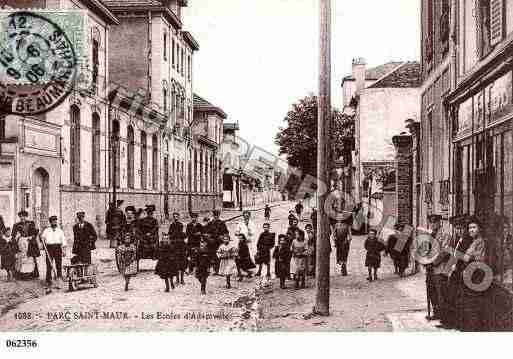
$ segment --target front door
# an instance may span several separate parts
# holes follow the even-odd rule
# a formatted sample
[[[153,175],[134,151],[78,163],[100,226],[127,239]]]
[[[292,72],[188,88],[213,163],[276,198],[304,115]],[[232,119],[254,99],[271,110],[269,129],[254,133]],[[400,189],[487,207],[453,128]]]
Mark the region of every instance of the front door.
[[[32,211],[37,228],[44,228],[48,224],[49,210],[49,176],[47,171],[42,168],[39,168],[34,171],[32,183]]]

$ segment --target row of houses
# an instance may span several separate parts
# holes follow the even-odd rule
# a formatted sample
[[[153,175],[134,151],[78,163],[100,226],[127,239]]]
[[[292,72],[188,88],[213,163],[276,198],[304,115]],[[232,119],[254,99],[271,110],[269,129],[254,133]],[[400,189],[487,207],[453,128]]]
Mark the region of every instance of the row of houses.
[[[14,223],[19,209],[26,209],[39,226],[44,226],[49,215],[57,215],[68,234],[75,220],[74,214],[82,209],[102,235],[105,230],[105,215],[109,202],[118,199],[124,200],[124,205],[143,207],[147,204],[155,204],[159,218],[165,221],[175,210],[186,215],[191,211],[206,211],[223,207],[223,174],[232,164],[223,164],[222,148],[224,141],[227,113],[194,92],[194,58],[200,46],[183,23],[183,9],[189,5],[186,0],[157,1],[153,0],[8,0],[2,2],[2,9],[21,9],[81,10],[87,19],[84,23],[87,41],[85,58],[80,60],[88,63],[91,70],[91,85],[86,91],[75,89],[63,103],[47,113],[31,116],[4,115],[0,117],[0,212],[6,223]]]
[[[364,59],[353,60],[353,73],[342,81],[345,110],[355,116],[356,144],[351,166],[354,170],[352,192],[360,202],[370,203],[371,217],[381,218],[390,216],[399,222],[410,224],[414,227],[428,227],[427,216],[434,213],[442,214],[444,231],[451,232],[449,217],[461,214],[476,214],[484,223],[485,236],[496,242],[498,249],[494,294],[497,315],[495,321],[496,328],[513,327],[511,316],[499,317],[499,313],[509,313],[512,307],[513,275],[512,249],[507,247],[507,237],[497,219],[504,218],[511,224],[513,217],[513,2],[505,0],[421,0],[421,63],[392,62],[366,71]]]

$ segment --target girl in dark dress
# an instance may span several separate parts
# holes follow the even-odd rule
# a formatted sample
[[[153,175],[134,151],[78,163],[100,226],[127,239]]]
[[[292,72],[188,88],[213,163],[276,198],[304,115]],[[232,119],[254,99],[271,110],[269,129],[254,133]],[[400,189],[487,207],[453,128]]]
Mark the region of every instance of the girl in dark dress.
[[[7,271],[7,281],[9,281],[13,278],[15,267],[15,262],[16,260],[15,255],[17,250],[16,248],[16,244],[12,241],[11,236],[11,232],[10,228],[5,228],[0,236],[0,246],[1,264],[1,268]]]
[[[270,223],[264,223],[263,226],[264,231],[261,233],[257,242],[257,252],[255,258],[255,262],[259,267],[258,271],[256,275],[261,277],[262,268],[265,263],[267,271],[267,278],[271,278],[270,271],[270,265],[271,251],[275,244],[275,233],[270,232]]]
[[[158,275],[164,280],[165,284],[165,292],[170,292],[170,287],[174,289],[173,277],[177,276],[178,274],[175,258],[176,247],[174,239],[170,240],[168,233],[163,233],[162,240],[158,249],[158,259],[156,267],[155,272]]]
[[[275,260],[275,274],[280,280],[280,288],[282,289],[286,288],[285,283],[286,279],[290,277],[290,263],[292,255],[291,251],[288,245],[288,240],[286,235],[282,234],[278,238],[278,246],[274,249],[273,256]]]
[[[210,253],[207,246],[207,242],[202,240],[200,243],[200,247],[195,251],[193,253],[193,261],[195,269],[195,275],[201,285],[201,294],[204,295],[206,294],[206,289],[207,279],[209,275],[209,271],[211,262],[211,258]]]
[[[238,281],[242,281],[243,277],[242,273],[243,271],[247,273],[247,277],[250,278],[252,277],[251,269],[254,269],[256,267],[254,263],[251,258],[250,252],[245,235],[241,233],[238,236],[239,241],[238,248],[238,256],[236,260],[236,263],[238,275]]]
[[[381,257],[381,252],[385,250],[384,244],[377,239],[377,231],[374,229],[370,229],[368,237],[365,242],[364,246],[367,252],[366,254],[365,265],[368,269],[368,276],[367,281],[378,280],[377,273],[379,267],[380,269]],[[372,272],[373,270],[374,277],[372,277]]]

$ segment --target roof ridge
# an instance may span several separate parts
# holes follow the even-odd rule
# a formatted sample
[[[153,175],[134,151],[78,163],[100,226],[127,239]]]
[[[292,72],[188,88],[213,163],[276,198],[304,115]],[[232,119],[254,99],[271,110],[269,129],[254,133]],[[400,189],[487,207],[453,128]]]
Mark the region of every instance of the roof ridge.
[[[397,66],[393,69],[384,75],[379,78],[373,83],[369,86],[367,87],[371,87],[375,85],[392,74],[394,73],[407,64],[407,62],[400,62],[398,66]],[[392,63],[394,62],[390,62],[390,64]]]

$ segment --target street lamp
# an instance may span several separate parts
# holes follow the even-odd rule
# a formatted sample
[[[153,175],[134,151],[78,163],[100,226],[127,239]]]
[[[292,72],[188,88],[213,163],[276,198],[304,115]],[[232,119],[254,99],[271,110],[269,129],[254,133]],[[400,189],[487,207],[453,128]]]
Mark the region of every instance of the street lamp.
[[[243,208],[242,189],[242,177],[243,171],[241,167],[239,167],[238,172],[238,180],[239,204],[239,208],[242,213]]]

